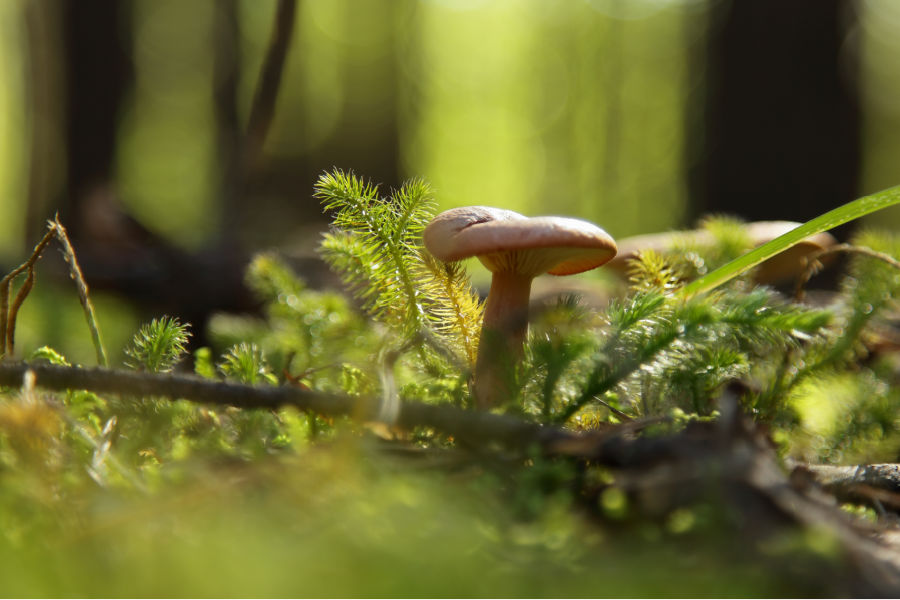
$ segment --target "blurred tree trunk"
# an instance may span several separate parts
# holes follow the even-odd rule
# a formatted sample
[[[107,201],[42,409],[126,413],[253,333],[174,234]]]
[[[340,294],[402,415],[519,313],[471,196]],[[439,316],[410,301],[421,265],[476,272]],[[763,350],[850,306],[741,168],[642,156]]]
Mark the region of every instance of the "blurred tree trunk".
[[[238,96],[238,83],[241,76],[240,33],[237,0],[217,0],[213,35],[214,51],[214,103],[216,119],[217,150],[221,176],[218,202],[220,226],[216,241],[220,244],[233,243],[239,223],[238,208],[244,193],[244,173],[240,158],[242,141],[241,127],[237,102]]]
[[[66,193],[59,203],[60,214],[75,240],[81,237],[83,226],[83,207],[93,194],[104,193],[113,179],[118,123],[124,99],[133,82],[130,30],[126,27],[130,22],[130,2],[121,0],[79,0],[44,4],[59,7],[62,16],[66,133]]]
[[[715,7],[707,51],[707,90],[701,147],[692,154],[701,158],[691,176],[694,216],[710,212],[735,214],[751,220],[768,219],[806,220],[856,197],[860,152],[860,120],[855,83],[857,53],[849,45],[847,33],[853,21],[852,4],[849,0],[734,0]]]
[[[24,3],[24,15],[27,34],[27,74],[25,78],[30,131],[28,196],[25,211],[25,231],[23,251],[28,252],[32,246],[44,233],[46,219],[52,215],[63,181],[64,150],[61,146],[63,96],[60,59],[63,53],[60,38],[61,7],[59,3],[48,0]]]
[[[210,90],[215,114],[221,179],[217,201],[219,233],[207,247],[191,253],[180,249],[131,218],[119,201],[115,174],[120,117],[134,86],[132,15],[133,0],[32,0],[31,46],[33,98],[50,99],[49,84],[58,86],[56,118],[61,125],[58,191],[47,193],[44,175],[47,166],[35,162],[32,168],[32,202],[29,207],[29,226],[37,232],[56,208],[69,231],[87,280],[93,288],[114,291],[138,303],[149,315],[170,314],[194,324],[195,342],[203,343],[203,325],[212,311],[253,309],[242,279],[247,256],[246,230],[259,229],[261,243],[272,244],[271,228],[285,227],[283,223],[256,222],[254,217],[283,213],[261,210],[267,200],[283,206],[286,198],[305,196],[301,219],[288,224],[323,218],[318,204],[310,198],[312,184],[321,172],[334,166],[355,170],[394,188],[400,181],[398,118],[397,34],[388,41],[389,51],[347,49],[353,59],[341,74],[346,91],[345,106],[335,132],[311,155],[274,160],[264,152],[266,136],[276,109],[284,64],[291,48],[296,16],[303,14],[300,0],[279,0],[269,44],[246,126],[239,115],[238,95],[242,61],[239,0],[214,0],[215,18],[210,39],[214,48],[215,90]],[[348,7],[350,28],[364,29],[369,24]],[[400,8],[395,0],[380,0],[391,19]],[[38,158],[48,155],[51,141],[33,149]],[[58,39],[56,51],[48,51],[41,40]],[[42,70],[50,62],[58,67],[52,76]]]

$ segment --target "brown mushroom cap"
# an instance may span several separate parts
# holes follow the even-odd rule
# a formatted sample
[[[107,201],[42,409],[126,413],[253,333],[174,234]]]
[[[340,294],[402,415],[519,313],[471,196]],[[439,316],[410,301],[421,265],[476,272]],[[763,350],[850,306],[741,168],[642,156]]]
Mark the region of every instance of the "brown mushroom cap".
[[[543,217],[529,218],[513,211],[480,206],[450,209],[436,216],[424,231],[423,240],[426,247],[436,258],[445,261],[455,261],[475,256],[491,271],[514,271],[535,276],[544,272],[556,275],[569,275],[593,269],[609,261],[616,254],[616,244],[612,237],[602,229],[589,222],[565,217]]]
[[[759,265],[755,276],[758,281],[764,283],[772,283],[798,276],[806,267],[806,257],[811,254],[834,245],[838,242],[829,232],[821,232],[802,239],[793,246],[774,256]],[[800,226],[801,223],[789,221],[760,221],[747,224],[747,230],[756,246],[772,240]],[[826,262],[830,258],[825,258],[822,262]]]
[[[824,232],[806,237],[790,248],[758,265],[755,277],[759,283],[773,283],[798,275],[805,267],[804,258],[814,252],[834,245],[837,241],[830,233]],[[705,230],[697,231],[682,231],[640,235],[622,239],[619,244],[619,253],[609,265],[614,270],[623,273],[627,270],[627,260],[635,257],[639,251],[653,250],[659,252],[675,250],[682,244],[712,245],[715,241],[711,233]],[[750,242],[755,248],[798,227],[802,223],[790,221],[759,221],[744,224]]]
[[[689,242],[704,245],[712,243],[712,236],[706,231],[689,232],[681,231],[670,231],[658,233],[643,234],[624,238],[618,242],[619,252],[609,263],[608,268],[624,275],[628,269],[629,260],[636,258],[639,252],[653,251],[659,253],[663,253],[677,249],[682,245]]]

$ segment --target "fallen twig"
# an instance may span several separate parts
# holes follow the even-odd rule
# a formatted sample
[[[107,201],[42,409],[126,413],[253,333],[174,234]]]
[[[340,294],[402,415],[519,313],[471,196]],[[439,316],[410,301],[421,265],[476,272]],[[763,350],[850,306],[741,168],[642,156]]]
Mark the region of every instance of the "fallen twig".
[[[0,363],[0,386],[19,387],[28,371],[35,373],[35,386],[50,390],[86,389],[96,393],[181,399],[200,403],[249,409],[256,408],[275,409],[287,407],[332,417],[347,416],[362,421],[375,421],[382,410],[382,399],[363,396],[358,397],[318,391],[294,386],[254,386],[202,378],[190,375],[148,373],[104,368],[88,368],[19,362],[15,363]],[[400,403],[398,415],[393,425],[406,429],[429,427],[470,444],[497,445],[510,449],[524,451],[534,446],[542,448],[547,454],[575,457],[613,465],[622,463],[624,452],[621,440],[649,424],[658,423],[660,419],[636,420],[607,430],[581,433],[553,426],[546,426],[511,416],[463,409],[450,405],[435,405],[408,401]]]
[[[146,373],[104,368],[85,368],[20,362],[16,363],[0,363],[0,386],[20,387],[26,373],[31,370],[36,376],[36,387],[52,390],[85,389],[98,393],[183,399],[201,403],[246,408],[276,408],[290,407],[327,416],[349,416],[363,421],[374,420],[379,413],[381,400],[330,393],[290,386],[253,386],[201,378],[187,375]],[[577,434],[560,429],[542,426],[509,416],[463,410],[449,405],[431,405],[415,402],[403,402],[395,425],[408,429],[420,426],[432,427],[457,438],[480,443],[497,443],[509,447],[525,448],[534,443],[547,444]]]
[[[894,492],[900,492],[900,464],[890,463],[847,466],[823,465],[797,465],[802,468],[812,473],[816,481],[828,489],[837,489],[851,487],[860,484],[864,484],[881,489]]]
[[[794,475],[805,474],[840,501],[861,504],[871,506],[880,511],[888,509],[894,512],[900,512],[900,464],[890,463],[848,466],[828,465],[812,465],[802,464],[794,465]]]

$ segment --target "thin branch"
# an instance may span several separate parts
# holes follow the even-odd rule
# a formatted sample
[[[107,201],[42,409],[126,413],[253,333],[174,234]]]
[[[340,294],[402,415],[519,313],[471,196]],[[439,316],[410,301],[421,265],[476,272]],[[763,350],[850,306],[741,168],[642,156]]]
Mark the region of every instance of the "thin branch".
[[[347,416],[362,421],[370,421],[377,417],[381,404],[379,399],[330,393],[289,386],[252,386],[183,375],[146,373],[102,368],[69,367],[45,364],[0,363],[0,386],[21,387],[26,372],[34,372],[36,386],[50,390],[84,389],[99,393],[133,396],[149,396],[188,400],[200,403],[249,409],[256,408],[274,409],[290,407],[327,416]],[[458,439],[480,444],[496,443],[509,448],[524,449],[534,444],[546,446],[565,439],[583,439],[584,436],[553,427],[546,427],[509,416],[463,410],[451,405],[432,405],[416,402],[403,402],[395,424],[406,429],[422,426],[434,428]]]
[[[417,402],[402,402],[396,424],[401,428],[430,427],[466,442],[485,445],[496,444],[511,449],[524,450],[536,445],[549,454],[588,459],[604,465],[635,467],[678,456],[703,456],[710,453],[710,440],[696,434],[706,426],[726,430],[726,424],[701,424],[680,434],[652,437],[640,441],[632,435],[650,424],[665,422],[665,418],[641,419],[595,431],[580,432],[529,422],[517,417],[462,409],[451,405],[434,405]],[[381,402],[376,398],[323,392],[295,386],[253,386],[177,374],[161,374],[102,368],[87,368],[18,362],[0,364],[0,387],[22,387],[27,373],[34,373],[34,386],[53,391],[84,389],[97,393],[140,397],[149,396],[246,409],[275,409],[287,407],[333,417],[348,416],[362,422],[377,418]],[[900,464],[874,464],[855,466],[797,465],[830,491],[861,485],[895,493],[900,492]]]
[[[195,402],[247,408],[278,408],[284,406],[293,406],[302,410],[312,410],[333,416],[353,413],[356,398],[306,390],[298,388],[269,386],[261,387],[236,384],[184,375],[162,374],[102,368],[84,368],[19,362],[0,364],[0,385],[14,387],[20,386],[26,371],[33,371],[36,377],[36,386],[53,391],[80,389],[101,393],[135,396],[149,396],[190,400]]]
[[[222,0],[218,5],[217,16],[219,20],[216,50],[216,64],[218,84],[216,102],[219,119],[221,173],[220,224],[218,240],[221,247],[219,253],[229,257],[234,250],[234,236],[239,227],[240,204],[245,200],[250,175],[259,162],[274,115],[287,55],[293,35],[297,0],[279,0],[274,16],[266,53],[258,76],[246,127],[241,133],[238,121],[237,108],[234,97],[237,88],[239,59],[237,52],[239,33],[237,23],[236,0]]]

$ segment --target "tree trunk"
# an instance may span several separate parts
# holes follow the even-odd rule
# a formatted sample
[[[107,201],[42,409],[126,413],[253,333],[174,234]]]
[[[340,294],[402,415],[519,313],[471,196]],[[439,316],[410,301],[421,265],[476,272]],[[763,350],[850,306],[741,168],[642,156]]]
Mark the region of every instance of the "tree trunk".
[[[851,24],[851,3],[845,0],[738,0],[722,4],[711,28],[707,57],[707,94],[699,152],[692,153],[701,157],[691,176],[694,216],[712,212],[735,214],[750,220],[781,219],[804,221],[854,198],[857,193],[858,165],[860,154],[860,121],[855,80],[857,54],[849,47],[847,34]]]
[[[113,178],[118,123],[123,100],[133,81],[130,30],[125,26],[129,23],[130,3],[122,0],[79,0],[61,2],[65,77],[66,119],[66,192],[59,205],[61,217],[70,229],[73,239],[81,237],[83,203],[92,195],[105,188]]]

